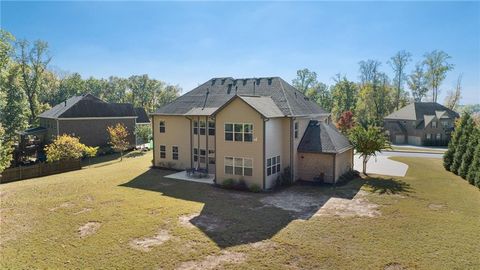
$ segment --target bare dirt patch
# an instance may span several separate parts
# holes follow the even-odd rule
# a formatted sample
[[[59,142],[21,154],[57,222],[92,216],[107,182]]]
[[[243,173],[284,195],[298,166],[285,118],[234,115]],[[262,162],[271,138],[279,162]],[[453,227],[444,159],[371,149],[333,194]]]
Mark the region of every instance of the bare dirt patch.
[[[404,270],[405,268],[401,265],[398,263],[391,263],[387,264],[384,268],[384,270]]]
[[[265,241],[260,241],[253,243],[249,244],[249,246],[255,249],[259,249],[264,250],[269,249],[273,249],[277,247],[277,244],[274,242],[270,240],[263,240]]]
[[[220,255],[211,255],[207,256],[204,260],[196,261],[190,261],[182,263],[176,270],[184,270],[205,269],[212,269],[221,268],[222,265],[227,264],[237,264],[241,263],[246,260],[246,255],[243,253],[226,251],[222,251]]]
[[[441,204],[430,204],[428,205],[429,209],[437,211],[442,209],[445,208],[445,205]]]
[[[146,238],[141,238],[133,239],[129,244],[131,248],[138,250],[146,252],[150,251],[154,246],[158,246],[169,240],[171,237],[168,231],[164,230],[160,230],[157,234],[152,237]]]
[[[79,236],[82,238],[87,237],[96,233],[101,226],[101,222],[91,221],[85,224],[78,229]]]
[[[314,216],[338,216],[343,218],[348,217],[377,217],[381,215],[380,211],[378,210],[379,206],[376,204],[369,202],[365,196],[367,192],[360,190],[352,199],[336,198],[330,198],[317,212]]]
[[[302,192],[286,190],[270,196],[261,199],[260,201],[264,204],[269,206],[273,206],[288,211],[294,212],[301,218],[308,218],[317,211],[317,209],[323,205],[328,199],[328,197],[323,195],[315,195],[306,194]]]
[[[69,208],[73,206],[74,206],[74,204],[70,202],[67,202],[60,204],[61,205],[48,209],[53,212],[63,208]]]
[[[192,213],[194,214],[187,215],[183,215],[179,217],[179,221],[182,226],[189,228],[193,228],[196,227],[192,224],[191,220],[199,216],[199,214],[197,213]]]
[[[93,210],[94,209],[88,208],[84,208],[79,211],[74,213],[74,215],[76,215],[89,212]]]

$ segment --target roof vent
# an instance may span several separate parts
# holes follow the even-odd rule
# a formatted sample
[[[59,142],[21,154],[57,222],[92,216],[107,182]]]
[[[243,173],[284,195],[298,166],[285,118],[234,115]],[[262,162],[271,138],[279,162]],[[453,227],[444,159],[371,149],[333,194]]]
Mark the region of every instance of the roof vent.
[[[260,80],[262,79],[256,79],[256,84],[259,85],[260,85]]]
[[[238,88],[238,86],[235,86],[235,94],[237,94]]]
[[[243,82],[243,86],[245,86],[247,82],[247,79],[244,79]]]
[[[268,85],[271,85],[272,83],[272,78],[269,78],[268,81]]]
[[[228,84],[227,93],[228,94],[230,94],[231,93],[232,85],[233,84]]]
[[[221,85],[224,85],[226,79],[222,79],[221,81]]]
[[[295,98],[297,98],[297,92],[296,91],[294,92]]]
[[[216,79],[212,79],[212,83],[211,84],[212,86],[215,85]]]

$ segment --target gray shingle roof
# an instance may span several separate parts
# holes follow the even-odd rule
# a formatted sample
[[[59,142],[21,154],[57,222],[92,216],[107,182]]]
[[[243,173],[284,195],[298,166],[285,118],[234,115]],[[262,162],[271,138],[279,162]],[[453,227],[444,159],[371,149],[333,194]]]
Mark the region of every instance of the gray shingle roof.
[[[146,113],[145,109],[141,107],[138,107],[134,109],[135,111],[136,117],[137,115],[136,123],[142,124],[143,123],[150,123],[150,120],[147,113]]]
[[[239,96],[239,99],[240,98],[248,104],[265,117],[269,118],[280,117],[285,116],[270,97],[260,96]]]
[[[341,153],[353,147],[345,136],[340,133],[336,128],[324,122],[320,122],[315,120],[311,120],[303,136],[297,149],[299,152],[318,153]]]
[[[40,118],[68,118],[91,117],[135,117],[136,113],[132,104],[124,103],[107,103],[90,94],[87,94],[82,96],[74,96],[44,112],[39,115]]]
[[[400,109],[385,117],[385,119],[390,120],[423,120],[425,115],[435,116],[445,118],[445,117],[450,118],[456,118],[460,115],[454,111],[449,109],[442,105],[434,102],[414,102]]]
[[[265,78],[258,78],[236,79],[228,77],[229,78],[214,78],[206,82],[168,104],[158,109],[154,114],[179,115],[185,115],[193,109],[211,108],[212,112],[215,108],[219,108],[230,100],[234,95],[245,96],[255,96],[270,97],[283,116],[293,116],[317,114],[323,114],[327,113],[313,101],[308,99],[299,91],[279,77]]]

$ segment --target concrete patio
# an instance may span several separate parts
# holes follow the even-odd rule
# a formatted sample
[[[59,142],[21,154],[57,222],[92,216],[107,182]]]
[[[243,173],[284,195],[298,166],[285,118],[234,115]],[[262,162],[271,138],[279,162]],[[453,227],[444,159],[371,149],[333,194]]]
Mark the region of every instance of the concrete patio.
[[[188,181],[202,183],[208,184],[212,184],[214,183],[215,175],[213,174],[208,174],[208,177],[198,178],[187,175],[186,171],[181,171],[176,173],[175,173],[165,176],[166,178],[173,179]]]

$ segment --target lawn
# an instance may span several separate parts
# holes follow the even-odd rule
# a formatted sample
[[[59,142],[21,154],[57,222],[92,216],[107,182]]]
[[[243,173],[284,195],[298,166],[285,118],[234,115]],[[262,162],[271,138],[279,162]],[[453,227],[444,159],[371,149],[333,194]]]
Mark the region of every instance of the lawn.
[[[86,169],[57,175],[0,185],[1,198],[0,269],[36,268],[68,268],[207,269],[221,268],[310,269],[480,269],[480,191],[460,178],[443,170],[440,159],[394,158],[408,164],[410,168],[406,177],[397,179],[374,177],[355,180],[343,186],[335,187],[300,184],[277,192],[257,194],[229,191],[203,184],[172,180],[162,177],[172,172],[149,168],[152,153],[132,155],[121,162],[112,158],[104,163],[95,163]]]
[[[409,152],[428,153],[434,153],[441,154],[445,153],[446,149],[447,148],[442,148],[440,147],[436,148],[432,147],[428,148],[410,147],[406,146],[392,146],[392,149],[390,149],[394,151],[405,152]]]

